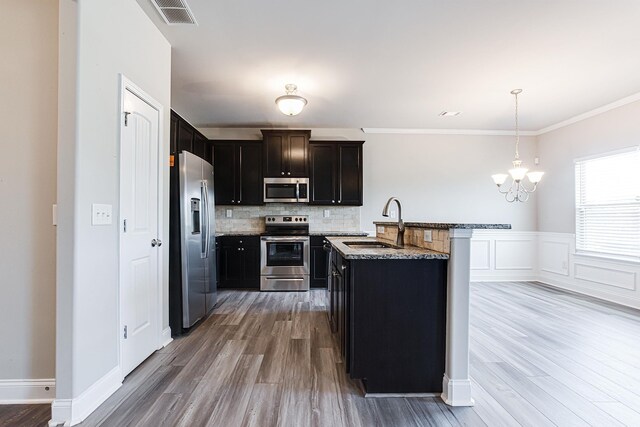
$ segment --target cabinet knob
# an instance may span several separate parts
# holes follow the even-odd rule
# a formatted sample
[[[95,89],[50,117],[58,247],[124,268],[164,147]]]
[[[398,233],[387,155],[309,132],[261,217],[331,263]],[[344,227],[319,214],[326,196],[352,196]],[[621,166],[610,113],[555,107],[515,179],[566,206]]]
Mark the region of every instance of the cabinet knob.
[[[284,175],[284,172],[281,172],[281,175]]]
[[[241,251],[241,248],[237,248],[238,251]]]
[[[291,172],[287,172],[287,175],[291,175]]]
[[[233,200],[231,200],[231,203],[235,203],[235,201]]]
[[[243,242],[244,241],[240,240],[239,243],[242,244]]]
[[[330,201],[333,203],[335,203],[335,200]]]
[[[339,200],[338,203],[341,203],[341,200]]]

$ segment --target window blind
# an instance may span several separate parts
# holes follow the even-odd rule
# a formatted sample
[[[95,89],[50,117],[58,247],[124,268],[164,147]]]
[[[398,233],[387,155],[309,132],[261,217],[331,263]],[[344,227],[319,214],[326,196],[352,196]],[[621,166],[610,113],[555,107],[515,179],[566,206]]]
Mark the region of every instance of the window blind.
[[[630,257],[640,259],[640,147],[627,151],[603,155],[599,157],[575,161],[576,192],[576,251],[615,256]]]

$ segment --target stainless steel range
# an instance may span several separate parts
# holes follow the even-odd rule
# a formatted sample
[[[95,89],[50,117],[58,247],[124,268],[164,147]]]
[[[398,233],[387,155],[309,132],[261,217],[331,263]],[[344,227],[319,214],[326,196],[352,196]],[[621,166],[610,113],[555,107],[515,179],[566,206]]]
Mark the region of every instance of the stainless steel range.
[[[270,215],[265,218],[265,232],[261,237],[261,291],[309,291],[309,273],[310,249],[308,216],[294,216]]]

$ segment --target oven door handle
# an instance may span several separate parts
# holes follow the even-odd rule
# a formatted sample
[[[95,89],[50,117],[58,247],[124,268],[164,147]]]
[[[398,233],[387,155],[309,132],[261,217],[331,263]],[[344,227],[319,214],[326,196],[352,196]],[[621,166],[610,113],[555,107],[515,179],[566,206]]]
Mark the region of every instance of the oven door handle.
[[[309,241],[309,237],[300,237],[278,236],[267,236],[269,237],[262,236],[260,240],[268,242],[270,241],[277,242],[307,242]]]
[[[299,202],[300,196],[299,197],[300,191],[300,183],[298,180],[296,183],[296,198],[297,202]]]

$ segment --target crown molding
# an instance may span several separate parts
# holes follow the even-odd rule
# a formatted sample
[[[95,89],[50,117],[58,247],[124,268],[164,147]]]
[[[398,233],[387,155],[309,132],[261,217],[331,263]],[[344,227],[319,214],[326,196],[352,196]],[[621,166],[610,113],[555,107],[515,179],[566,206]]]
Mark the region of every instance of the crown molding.
[[[578,122],[598,115],[609,111],[632,103],[640,100],[640,92],[624,98],[578,115],[557,123],[541,129],[536,132],[536,135],[541,135],[570,125]]]
[[[422,129],[400,128],[361,128],[362,131],[367,134],[390,134],[425,135],[470,135],[493,136],[515,136],[515,131],[509,130],[489,130],[467,129]],[[538,132],[532,131],[520,131],[520,136],[536,136]]]
[[[418,135],[468,135],[491,136],[514,136],[516,131],[510,130],[495,130],[461,129],[432,129],[410,128],[361,128],[362,132],[369,134],[395,134]],[[640,100],[640,92],[624,98],[578,115],[546,127],[536,131],[520,131],[520,135],[525,136],[538,136],[570,125],[632,103]]]

